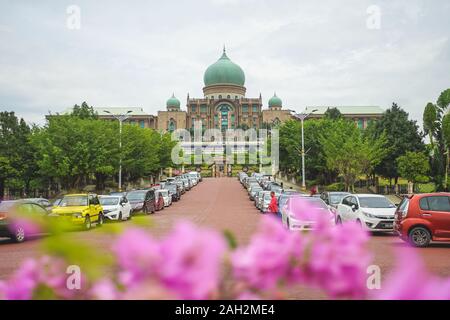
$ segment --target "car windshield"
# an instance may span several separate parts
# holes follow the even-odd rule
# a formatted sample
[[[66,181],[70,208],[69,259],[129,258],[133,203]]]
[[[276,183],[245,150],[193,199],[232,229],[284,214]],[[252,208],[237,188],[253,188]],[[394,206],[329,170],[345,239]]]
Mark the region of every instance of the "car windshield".
[[[270,200],[271,198],[271,194],[270,193],[266,193],[264,196],[264,200]]]
[[[67,196],[63,198],[60,203],[59,206],[63,207],[80,206],[87,206],[88,204],[88,197],[86,196]]]
[[[162,194],[163,197],[167,197],[168,195],[168,191],[166,190],[161,190],[157,192],[161,194]]]
[[[110,206],[117,205],[119,202],[119,197],[111,197],[106,198],[100,197],[100,204],[104,206]]]
[[[177,189],[178,188],[174,185],[166,185],[166,188],[171,191],[176,191]]]
[[[359,197],[360,205],[363,208],[395,208],[395,205],[390,202],[384,197]]]
[[[305,198],[311,206],[312,207],[315,209],[321,209],[328,210],[328,207],[324,201],[318,198]]]
[[[128,200],[131,201],[143,201],[145,200],[146,192],[129,192],[127,195]]]
[[[344,197],[348,195],[349,194],[343,193],[341,194],[330,194],[330,203],[335,204],[339,204]]]

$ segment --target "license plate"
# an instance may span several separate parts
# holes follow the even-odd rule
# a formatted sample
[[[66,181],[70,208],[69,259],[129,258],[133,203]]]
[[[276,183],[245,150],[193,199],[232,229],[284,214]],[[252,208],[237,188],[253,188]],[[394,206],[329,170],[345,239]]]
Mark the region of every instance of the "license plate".
[[[385,223],[384,226],[386,228],[393,228],[393,223]]]

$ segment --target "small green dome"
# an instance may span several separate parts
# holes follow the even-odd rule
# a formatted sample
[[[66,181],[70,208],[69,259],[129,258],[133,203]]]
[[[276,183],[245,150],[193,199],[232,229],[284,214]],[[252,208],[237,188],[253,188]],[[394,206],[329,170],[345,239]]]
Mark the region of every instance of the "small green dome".
[[[215,63],[208,67],[204,75],[204,82],[205,86],[209,86],[219,84],[229,84],[241,86],[244,86],[245,82],[245,75],[243,71],[240,66],[232,62],[228,57],[224,49],[222,57]]]
[[[282,107],[282,101],[278,96],[277,98],[276,92],[273,97],[269,100],[269,107]]]
[[[173,107],[180,108],[181,103],[180,102],[174,95],[174,93],[171,98],[167,100],[166,106],[169,107]]]

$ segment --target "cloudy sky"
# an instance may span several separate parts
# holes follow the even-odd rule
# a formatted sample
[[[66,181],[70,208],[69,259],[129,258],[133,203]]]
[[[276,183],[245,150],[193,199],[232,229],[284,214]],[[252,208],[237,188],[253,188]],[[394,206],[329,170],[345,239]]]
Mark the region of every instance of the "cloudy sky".
[[[139,106],[151,114],[163,109],[172,92],[185,104],[187,93],[192,97],[202,97],[203,74],[207,67],[219,58],[224,43],[230,58],[241,66],[246,74],[247,97],[258,97],[261,91],[266,105],[275,90],[283,100],[285,107],[300,111],[307,105],[378,105],[386,109],[395,101],[410,113],[412,118],[420,120],[425,103],[437,100],[439,93],[450,86],[450,2],[446,0],[371,0],[324,0],[320,1],[286,0],[133,1],[50,1],[0,0],[0,110],[14,110],[28,121],[42,123],[47,111],[58,112],[84,100],[95,106]],[[77,8],[81,12],[77,20]]]

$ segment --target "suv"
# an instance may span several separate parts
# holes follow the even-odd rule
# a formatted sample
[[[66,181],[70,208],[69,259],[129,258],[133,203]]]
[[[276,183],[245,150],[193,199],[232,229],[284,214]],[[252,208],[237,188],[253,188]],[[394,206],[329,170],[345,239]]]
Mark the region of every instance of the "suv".
[[[395,214],[394,230],[403,240],[408,242],[417,247],[427,247],[431,241],[450,241],[450,193],[430,193],[428,194],[418,194],[405,197],[400,204]]]
[[[62,198],[58,206],[52,209],[51,215],[63,218],[69,220],[72,224],[81,225],[87,230],[91,229],[93,222],[100,227],[103,223],[104,219],[103,214],[103,209],[96,194],[68,194]]]
[[[133,212],[143,212],[144,214],[155,213],[156,209],[155,190],[151,189],[147,190],[137,190],[131,191],[127,193],[127,198],[131,205]]]

